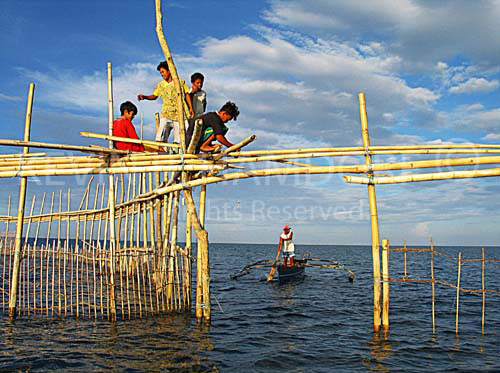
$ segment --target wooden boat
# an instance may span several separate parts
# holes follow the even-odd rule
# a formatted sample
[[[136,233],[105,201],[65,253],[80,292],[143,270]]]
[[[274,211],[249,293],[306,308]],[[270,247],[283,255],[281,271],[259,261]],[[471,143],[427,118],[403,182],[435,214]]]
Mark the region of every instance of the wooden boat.
[[[296,259],[293,265],[285,265],[282,263],[278,265],[278,272],[279,282],[282,283],[295,280],[302,279],[305,274],[305,270],[307,259]]]

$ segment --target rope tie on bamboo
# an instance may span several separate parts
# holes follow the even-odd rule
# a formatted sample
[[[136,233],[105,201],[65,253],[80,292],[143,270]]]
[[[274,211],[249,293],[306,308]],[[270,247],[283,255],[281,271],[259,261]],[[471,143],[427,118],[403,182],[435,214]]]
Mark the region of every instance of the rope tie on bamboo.
[[[21,173],[24,161],[24,153],[22,153],[20,158],[19,169],[16,173],[16,177],[19,177]]]

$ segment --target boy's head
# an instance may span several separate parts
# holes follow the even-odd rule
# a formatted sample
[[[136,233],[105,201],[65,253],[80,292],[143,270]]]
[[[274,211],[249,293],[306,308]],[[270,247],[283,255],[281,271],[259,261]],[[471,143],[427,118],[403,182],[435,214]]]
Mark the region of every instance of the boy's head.
[[[138,110],[136,106],[136,105],[129,101],[125,101],[127,102],[123,102],[120,106],[120,111],[122,116],[123,116],[128,113],[130,114],[134,114],[131,117],[135,116],[137,114]]]
[[[197,72],[191,75],[191,80],[192,86],[194,89],[194,91],[198,91],[202,89],[203,88],[204,78],[203,74]]]
[[[157,67],[158,72],[159,71],[161,75],[164,80],[168,80],[171,75],[169,69],[168,64],[166,61],[162,61]]]
[[[222,121],[225,123],[231,120],[232,119],[237,120],[237,118],[239,114],[239,110],[235,103],[228,101],[223,105],[219,111],[219,117],[220,115]]]

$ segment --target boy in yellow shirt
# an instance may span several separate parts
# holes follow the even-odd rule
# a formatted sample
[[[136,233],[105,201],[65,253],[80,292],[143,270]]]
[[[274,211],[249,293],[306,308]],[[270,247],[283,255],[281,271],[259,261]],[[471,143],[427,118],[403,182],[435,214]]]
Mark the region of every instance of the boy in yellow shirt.
[[[155,141],[168,142],[168,138],[172,129],[174,130],[174,143],[180,143],[180,128],[178,120],[178,109],[174,85],[172,76],[169,70],[167,62],[163,61],[156,67],[163,79],[163,80],[157,84],[152,95],[148,95],[138,94],[138,100],[155,100],[159,97],[163,99],[162,110],[160,117],[160,125],[157,131]],[[184,103],[184,113],[186,122],[185,126],[187,127],[187,119],[191,118],[194,114],[192,106],[191,98],[189,94],[189,89],[183,80],[180,81],[182,94],[185,98]]]

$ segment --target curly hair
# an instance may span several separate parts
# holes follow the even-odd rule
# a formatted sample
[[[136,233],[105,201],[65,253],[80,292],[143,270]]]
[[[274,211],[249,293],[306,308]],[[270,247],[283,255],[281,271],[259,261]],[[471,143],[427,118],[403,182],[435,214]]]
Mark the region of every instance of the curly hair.
[[[225,112],[230,115],[231,115],[234,120],[237,120],[237,118],[240,113],[237,105],[234,103],[230,101],[228,101],[223,105],[219,111],[221,111]]]

